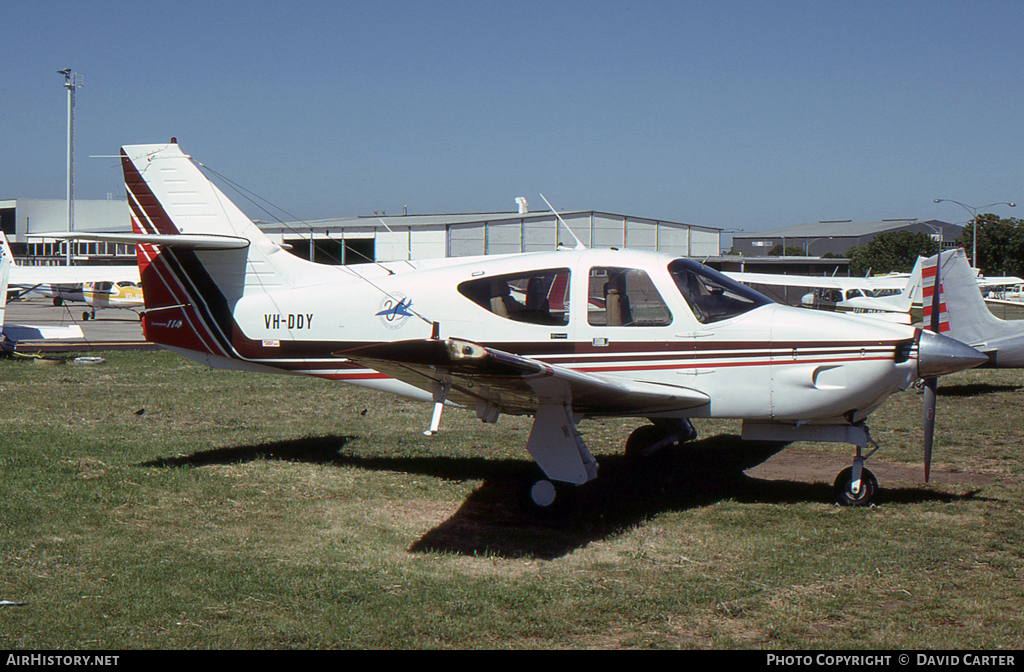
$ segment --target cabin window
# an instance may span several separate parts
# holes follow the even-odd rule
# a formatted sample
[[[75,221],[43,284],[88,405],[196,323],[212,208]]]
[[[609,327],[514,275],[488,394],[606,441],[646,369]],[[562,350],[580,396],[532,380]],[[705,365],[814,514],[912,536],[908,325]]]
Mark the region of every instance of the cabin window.
[[[702,323],[712,323],[740,315],[754,308],[772,303],[770,299],[750,288],[714,270],[688,259],[677,259],[669,264],[668,268],[674,279],[678,289],[690,307],[695,317]]]
[[[816,303],[821,304],[835,304],[843,300],[842,291],[838,289],[820,288],[815,290],[814,294],[816,299]]]
[[[549,326],[563,326],[568,324],[570,270],[564,268],[537,270],[528,272],[480,278],[461,283],[457,288],[461,294],[492,313],[514,321]]]
[[[589,325],[598,326],[663,326],[671,323],[672,317],[665,303],[644,270],[607,267],[596,267],[591,269],[589,280],[587,313]]]

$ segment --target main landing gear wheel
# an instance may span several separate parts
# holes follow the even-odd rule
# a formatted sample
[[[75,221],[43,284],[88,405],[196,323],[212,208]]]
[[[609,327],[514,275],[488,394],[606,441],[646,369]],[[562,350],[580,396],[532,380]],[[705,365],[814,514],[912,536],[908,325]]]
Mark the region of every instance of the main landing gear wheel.
[[[653,425],[643,425],[634,430],[629,436],[625,445],[625,452],[626,458],[630,461],[642,460],[653,454],[658,449],[654,447],[662,442],[666,438],[666,433],[659,428]]]
[[[625,454],[628,461],[646,460],[660,450],[667,447],[695,439],[697,435],[697,431],[687,419],[676,419],[670,420],[656,419],[649,425],[643,425],[634,430],[628,438],[625,447]]]
[[[870,470],[862,468],[858,492],[853,492],[853,484],[852,479],[853,467],[847,467],[839,473],[834,483],[836,501],[841,505],[863,507],[869,505],[878,489],[878,483],[876,478]]]

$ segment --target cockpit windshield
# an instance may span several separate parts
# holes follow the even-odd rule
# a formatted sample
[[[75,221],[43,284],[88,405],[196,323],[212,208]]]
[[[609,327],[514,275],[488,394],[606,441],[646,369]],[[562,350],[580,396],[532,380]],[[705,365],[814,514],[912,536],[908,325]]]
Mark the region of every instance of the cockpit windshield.
[[[731,318],[747,312],[757,307],[772,303],[770,299],[750,288],[716,271],[689,259],[677,259],[669,264],[668,269],[673,277],[677,287],[698,320],[702,323],[711,323]]]

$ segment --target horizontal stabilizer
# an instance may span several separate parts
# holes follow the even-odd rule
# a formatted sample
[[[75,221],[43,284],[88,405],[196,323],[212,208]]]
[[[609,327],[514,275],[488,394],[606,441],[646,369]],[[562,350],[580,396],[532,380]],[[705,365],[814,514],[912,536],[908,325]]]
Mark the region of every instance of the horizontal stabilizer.
[[[243,249],[249,246],[250,242],[247,238],[210,234],[144,234],[122,233],[71,233],[32,234],[28,237],[44,237],[48,239],[63,239],[126,244],[144,244],[201,250],[216,250]]]

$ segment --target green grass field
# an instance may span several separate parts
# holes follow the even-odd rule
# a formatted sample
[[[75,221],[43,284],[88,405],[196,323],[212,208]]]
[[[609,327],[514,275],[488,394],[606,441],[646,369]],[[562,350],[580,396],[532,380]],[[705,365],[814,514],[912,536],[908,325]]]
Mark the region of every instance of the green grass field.
[[[601,478],[579,490],[575,509],[559,519],[536,520],[520,508],[520,492],[535,469],[524,449],[530,419],[502,417],[496,426],[483,425],[472,412],[446,411],[439,436],[425,437],[430,407],[322,380],[210,370],[168,353],[107,353],[103,366],[42,366],[23,359],[0,360],[0,599],[25,604],[0,608],[0,647],[11,649],[256,648],[748,648],[1019,649],[1024,647],[1024,473],[1022,466],[1024,386],[1020,371],[970,371],[941,380],[934,483],[925,486],[920,475],[920,395],[910,390],[893,398],[868,423],[883,449],[867,463],[878,472],[882,489],[872,509],[839,508],[832,504],[831,480],[853,453],[845,446],[744,444],[736,422],[702,422],[701,440],[658,456],[646,469],[629,466],[620,451],[636,421],[584,421],[579,429],[601,464]]]

